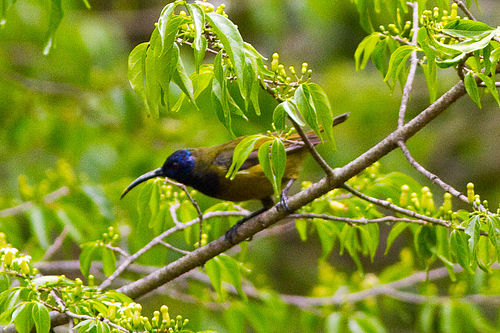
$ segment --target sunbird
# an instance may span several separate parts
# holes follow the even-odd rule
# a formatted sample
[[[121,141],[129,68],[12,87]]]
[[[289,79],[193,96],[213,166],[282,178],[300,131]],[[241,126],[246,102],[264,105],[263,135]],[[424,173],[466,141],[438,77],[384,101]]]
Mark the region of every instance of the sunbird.
[[[255,199],[261,200],[264,208],[253,213],[238,222],[236,227],[252,217],[273,206],[272,196],[274,192],[272,184],[265,175],[258,159],[258,150],[261,143],[256,145],[233,179],[226,177],[232,162],[234,148],[247,136],[242,136],[217,146],[182,149],[176,151],[169,156],[161,167],[141,175],[130,184],[121,195],[122,199],[128,192],[139,184],[153,178],[160,177],[166,177],[191,187],[208,196],[228,201],[245,201]],[[302,161],[307,154],[307,149],[299,134],[292,134],[283,141],[286,153],[286,165],[282,183],[286,185],[280,201],[284,209],[288,210],[286,203],[286,192],[293,181],[297,179],[300,166]],[[319,144],[322,140],[311,130],[305,135],[313,145]],[[333,126],[340,124],[348,118],[349,113],[345,113],[333,118]],[[230,240],[236,228],[232,227],[225,236]]]

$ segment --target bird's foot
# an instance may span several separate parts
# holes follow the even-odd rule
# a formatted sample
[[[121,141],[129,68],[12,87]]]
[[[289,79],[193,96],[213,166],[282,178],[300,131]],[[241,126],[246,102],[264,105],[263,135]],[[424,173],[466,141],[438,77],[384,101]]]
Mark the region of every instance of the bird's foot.
[[[283,190],[281,192],[280,198],[278,203],[277,203],[276,207],[278,211],[283,211],[289,214],[293,212],[293,210],[289,208],[288,201],[288,197],[287,195],[290,188],[295,181],[295,179],[290,179]]]
[[[237,233],[238,228],[245,222],[261,213],[267,209],[263,208],[253,212],[247,216],[246,216],[241,219],[233,226],[228,230],[226,231],[225,235],[225,239],[232,244],[236,244],[233,241]],[[251,236],[248,240],[249,240],[253,239],[252,238]]]
[[[288,204],[287,196],[282,194],[280,197],[279,201],[276,205],[277,210],[285,212],[289,214],[293,212],[293,210],[291,210]]]

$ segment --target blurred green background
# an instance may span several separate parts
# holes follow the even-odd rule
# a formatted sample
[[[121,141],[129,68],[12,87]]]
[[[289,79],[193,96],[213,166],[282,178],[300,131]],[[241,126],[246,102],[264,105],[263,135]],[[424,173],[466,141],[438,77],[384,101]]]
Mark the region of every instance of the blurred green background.
[[[179,148],[205,146],[224,142],[231,137],[207,107],[200,112],[185,109],[175,114],[165,114],[159,119],[148,118],[142,104],[132,91],[127,80],[127,56],[135,45],[148,39],[165,1],[90,1],[92,9],[88,10],[77,0],[63,1],[65,15],[56,36],[56,47],[47,57],[42,54],[48,22],[47,10],[36,1],[20,0],[7,12],[7,23],[0,34],[0,209],[10,207],[20,202],[17,181],[19,175],[26,174],[31,185],[44,181],[46,169],[54,169],[58,160],[64,159],[83,177],[104,187],[113,207],[114,221],[101,223],[134,225],[136,193],[120,202],[119,193],[133,178],[162,164],[167,155]],[[279,51],[283,63],[299,68],[306,61],[314,71],[313,79],[324,87],[336,113],[351,112],[350,120],[335,130],[338,150],[327,156],[332,165],[341,166],[365,151],[396,128],[400,96],[399,88],[391,95],[380,74],[370,64],[365,71],[355,72],[353,54],[358,44],[366,34],[359,25],[355,7],[346,0],[231,0],[227,0],[227,11],[238,26],[244,38],[266,56]],[[458,189],[464,191],[466,182],[473,181],[479,194],[495,208],[500,200],[500,113],[491,96],[485,96],[481,111],[465,96],[408,142],[409,147],[418,161]],[[284,293],[308,294],[318,272],[303,267],[316,267],[310,258],[319,258],[321,249],[315,240],[302,244],[294,231],[279,237],[249,244],[257,280],[260,272],[272,272],[271,279],[262,282]],[[240,120],[236,125],[237,135],[268,131],[275,102],[262,93],[263,117],[252,117],[249,123]],[[9,231],[14,245],[30,249],[30,233],[23,218],[0,219],[0,229]],[[413,170],[396,150],[381,160],[384,172],[399,171],[412,175],[423,184],[430,184]],[[426,107],[429,102],[423,75],[418,74],[408,112],[408,119]],[[480,1],[482,12],[475,11],[476,15],[494,27],[499,23],[500,4],[497,0]],[[203,327],[212,322],[202,311],[190,313],[189,306],[178,303],[179,311]],[[440,91],[444,92],[458,80],[455,73],[449,70],[439,74]],[[333,255],[331,261],[339,271],[351,272],[356,269],[349,258]],[[367,263],[366,271],[378,271],[395,257],[378,255],[374,263]],[[304,179],[317,180],[322,174],[310,159],[305,165]],[[97,238],[102,229],[96,225],[96,232],[88,234]],[[441,198],[441,190],[431,186],[437,198]]]

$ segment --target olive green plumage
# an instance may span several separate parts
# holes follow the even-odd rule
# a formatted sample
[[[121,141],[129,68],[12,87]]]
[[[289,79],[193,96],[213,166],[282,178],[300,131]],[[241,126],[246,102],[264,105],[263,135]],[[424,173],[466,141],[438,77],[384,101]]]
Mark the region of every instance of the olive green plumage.
[[[168,157],[162,167],[142,175],[129,185],[123,193],[122,197],[135,186],[151,178],[158,177],[167,177],[191,187],[209,196],[228,201],[242,201],[254,199],[265,200],[273,195],[273,187],[265,175],[259,163],[257,152],[263,141],[257,143],[252,151],[232,180],[226,177],[227,172],[231,165],[235,147],[246,137],[240,137],[226,143],[215,146],[178,150]],[[299,167],[307,152],[306,146],[297,133],[288,137],[284,142],[285,150],[287,155],[285,172],[283,178],[283,183],[298,177]],[[321,141],[313,131],[307,133],[308,140],[315,145]],[[334,119],[333,126],[341,123],[347,119],[348,114],[342,114]]]

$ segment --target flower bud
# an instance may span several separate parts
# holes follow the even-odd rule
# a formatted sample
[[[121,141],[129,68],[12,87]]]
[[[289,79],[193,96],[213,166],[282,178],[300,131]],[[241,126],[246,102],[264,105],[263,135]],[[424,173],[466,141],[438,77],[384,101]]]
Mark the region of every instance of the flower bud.
[[[452,195],[449,193],[447,191],[444,195],[443,209],[445,213],[452,211]]]
[[[467,195],[469,203],[472,203],[474,200],[475,193],[474,192],[474,184],[470,182],[467,185]]]
[[[401,207],[406,207],[408,204],[408,198],[409,186],[405,184],[401,188],[401,192],[400,199],[399,203]]]

